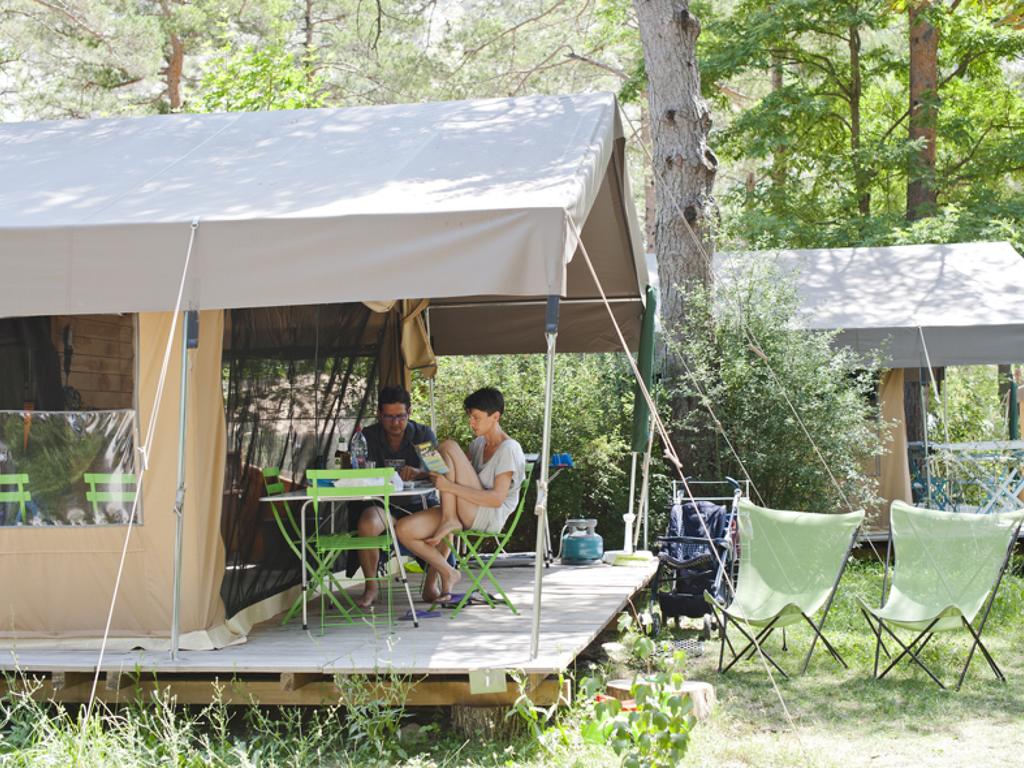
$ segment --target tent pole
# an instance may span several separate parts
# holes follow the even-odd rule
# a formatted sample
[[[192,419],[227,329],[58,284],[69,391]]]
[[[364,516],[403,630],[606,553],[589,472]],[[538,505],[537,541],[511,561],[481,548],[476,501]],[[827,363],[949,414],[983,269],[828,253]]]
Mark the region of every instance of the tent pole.
[[[623,519],[627,537],[630,537],[629,530],[630,530],[629,521],[635,519],[634,510],[636,502],[635,499],[637,462],[638,454],[636,451],[631,451],[631,468],[630,477],[629,500],[627,512]],[[631,551],[631,545],[628,543],[624,543],[624,550]]]
[[[548,521],[547,516],[547,503],[551,445],[551,424],[554,378],[555,351],[558,326],[559,296],[548,296],[546,315],[546,330],[547,350],[544,415],[540,463],[541,475],[538,484],[538,491],[535,513],[537,520],[537,528],[535,552],[535,576],[530,659],[537,658],[539,650],[542,586],[546,552],[545,546]]]
[[[178,656],[180,631],[180,601],[181,595],[182,561],[185,485],[185,461],[187,416],[189,350],[198,346],[198,312],[194,310],[183,312],[182,334],[181,383],[179,402],[179,437],[176,492],[174,507],[176,522],[174,548],[172,615],[170,654],[171,660],[177,660]]]
[[[431,430],[436,437],[437,432],[436,413],[435,388],[436,368],[435,369],[435,375],[428,379],[429,407],[430,413],[430,424]],[[432,339],[430,323],[430,307],[428,306],[424,312],[425,323],[427,336],[432,348]],[[436,354],[435,356],[435,364],[436,362]]]

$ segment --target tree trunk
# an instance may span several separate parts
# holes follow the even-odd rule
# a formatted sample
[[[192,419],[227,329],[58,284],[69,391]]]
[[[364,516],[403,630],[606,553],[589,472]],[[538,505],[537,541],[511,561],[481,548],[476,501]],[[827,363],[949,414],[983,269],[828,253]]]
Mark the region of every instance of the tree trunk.
[[[661,307],[666,329],[675,333],[684,324],[686,314],[685,297],[688,284],[710,285],[713,249],[712,227],[715,208],[712,192],[718,161],[706,142],[711,122],[710,112],[701,95],[696,46],[701,24],[690,12],[686,0],[634,0],[646,65],[656,207],[654,233],[661,293]],[[687,412],[687,404],[676,396],[671,406],[675,423]],[[680,362],[669,355],[666,360],[666,373],[674,380],[681,371]]]
[[[922,147],[911,156],[908,176],[907,199],[907,220],[916,220],[930,215],[934,210],[937,199],[935,188],[936,142],[936,128],[938,111],[937,82],[938,32],[928,19],[931,0],[918,0],[908,4],[909,24],[909,93],[910,102],[909,139],[920,142]]]
[[[175,23],[171,0],[161,0],[160,7],[163,28],[167,36],[167,63],[162,72],[165,79],[165,91],[169,108],[172,112],[180,110],[182,106],[181,88],[184,60],[184,44],[175,27]]]
[[[862,217],[870,214],[870,194],[868,190],[868,179],[863,164],[863,159],[860,155],[862,78],[860,59],[861,41],[858,28],[850,25],[848,39],[850,55],[850,78],[849,95],[850,101],[851,153],[858,212]]]
[[[646,251],[651,252],[655,250],[655,229],[656,215],[655,180],[652,175],[647,181],[644,188],[645,224],[644,230]],[[641,108],[640,128],[641,134],[641,140],[645,146],[651,147],[651,134],[649,113],[647,109]]]

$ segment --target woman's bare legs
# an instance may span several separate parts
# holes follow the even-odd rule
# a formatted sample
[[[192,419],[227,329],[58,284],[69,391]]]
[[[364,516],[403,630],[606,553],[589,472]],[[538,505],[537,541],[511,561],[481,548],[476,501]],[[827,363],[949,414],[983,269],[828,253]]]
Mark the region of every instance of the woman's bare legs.
[[[437,545],[430,545],[427,540],[441,524],[442,512],[439,506],[404,517],[396,522],[396,534],[401,544],[428,564],[427,578],[424,596],[429,599],[434,598],[425,591],[432,586],[433,572],[440,580],[441,594],[450,593],[463,576],[446,562],[447,552],[443,554]]]
[[[441,519],[436,530],[424,541],[433,546],[439,545],[451,531],[471,526],[476,517],[477,505],[460,498],[451,493],[441,493]],[[477,473],[459,444],[452,440],[445,440],[440,444],[438,449],[448,468],[447,479],[455,484],[481,490],[482,486]]]

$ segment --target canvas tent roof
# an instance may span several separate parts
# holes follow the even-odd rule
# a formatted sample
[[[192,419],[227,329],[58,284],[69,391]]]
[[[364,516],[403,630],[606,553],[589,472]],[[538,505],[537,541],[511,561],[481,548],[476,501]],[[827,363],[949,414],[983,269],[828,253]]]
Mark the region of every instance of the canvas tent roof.
[[[582,259],[574,259],[577,226],[631,342],[638,338],[646,273],[624,162],[624,139],[615,97],[608,93],[355,108],[0,124],[0,240],[5,286],[0,303],[0,316],[172,310],[194,217],[199,219],[185,305],[206,309],[420,298],[445,299],[457,307],[431,313],[438,353],[517,352],[543,349],[543,306],[521,302],[554,294],[564,295],[559,349],[587,351],[618,348],[607,318]],[[474,308],[498,300],[501,311]]]
[[[760,252],[776,260],[783,271],[794,274],[806,326],[818,329],[842,329],[837,341],[864,353],[884,348],[891,368],[926,366],[922,334],[933,366],[1008,363],[1024,361],[1024,260],[1008,242],[971,243]],[[752,254],[720,254],[716,271],[725,278],[736,262]]]

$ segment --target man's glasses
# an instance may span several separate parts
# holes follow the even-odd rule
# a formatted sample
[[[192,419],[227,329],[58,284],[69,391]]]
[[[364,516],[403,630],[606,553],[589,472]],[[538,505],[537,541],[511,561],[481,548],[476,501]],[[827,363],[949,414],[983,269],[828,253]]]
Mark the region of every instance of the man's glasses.
[[[394,422],[398,422],[407,420],[409,416],[408,414],[400,414],[396,415],[386,414],[381,414],[380,416],[381,420],[385,420]]]

